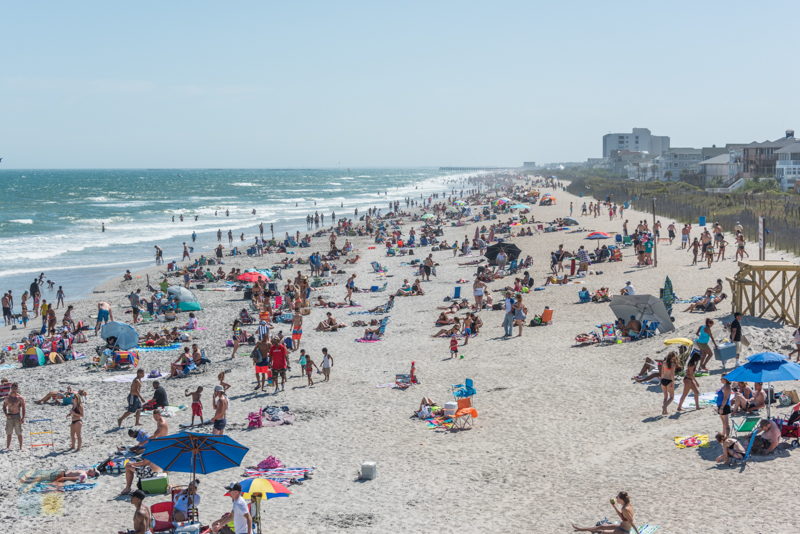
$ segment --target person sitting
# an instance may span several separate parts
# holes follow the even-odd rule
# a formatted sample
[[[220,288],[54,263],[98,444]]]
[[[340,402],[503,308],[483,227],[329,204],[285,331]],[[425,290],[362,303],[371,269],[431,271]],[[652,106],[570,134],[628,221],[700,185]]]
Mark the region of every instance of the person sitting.
[[[398,289],[395,295],[398,296],[408,296],[413,295],[413,289],[411,285],[408,280],[409,279],[404,279],[402,286]]]
[[[752,391],[748,388],[746,383],[740,383],[739,390],[733,399],[733,405],[735,409],[740,412],[751,413],[760,410],[766,406],[767,396],[762,384],[757,382],[755,385],[755,391]]]
[[[199,481],[195,479],[183,490],[174,497],[173,521],[189,521],[190,517],[194,515],[192,511],[197,509],[201,501],[201,496],[197,494],[197,488]]]
[[[722,293],[723,288],[723,284],[721,279],[717,279],[715,286],[708,288],[707,289],[708,294],[718,295]]]
[[[176,377],[184,375],[184,371],[192,360],[190,351],[190,347],[184,347],[184,351],[175,361],[171,363],[171,372],[170,377]]]
[[[420,419],[426,419],[442,412],[438,407],[434,401],[427,397],[423,397],[420,403],[418,410],[414,412],[414,416]]]
[[[125,466],[125,472],[126,484],[124,489],[122,490],[121,495],[125,495],[130,494],[134,476],[135,474],[141,479],[151,478],[155,476],[156,473],[162,472],[161,468],[149,460],[143,459],[144,460],[133,462],[128,462]]]
[[[240,322],[243,324],[254,324],[255,320],[253,318],[249,313],[248,310],[243,308],[240,312],[239,317],[240,315]]]
[[[780,443],[781,434],[780,429],[774,421],[765,419],[759,423],[759,433],[756,439],[760,441],[759,453],[764,455],[772,453]]]
[[[352,258],[346,259],[345,259],[344,263],[347,264],[354,264],[358,262],[360,258],[360,255],[357,255]]]
[[[722,454],[714,460],[718,463],[727,463],[732,459],[742,459],[746,452],[737,439],[731,437],[727,437],[721,433],[717,433],[715,438],[722,448]]]
[[[388,300],[386,304],[380,305],[376,307],[369,310],[368,309],[369,313],[386,313],[392,308],[394,303],[395,295],[390,295]]]
[[[197,330],[199,326],[199,322],[193,312],[189,312],[189,319],[185,326],[184,327],[185,330]]]
[[[609,293],[609,287],[601,287],[592,295],[591,300],[594,302],[605,302],[610,300]]]
[[[638,383],[647,382],[660,376],[659,364],[664,360],[655,360],[647,356],[643,365],[639,373],[631,378],[633,380]]]
[[[144,446],[150,441],[150,437],[144,430],[128,429],[128,436],[136,440],[137,444],[128,448],[128,450],[136,454],[138,454],[144,451]]]
[[[723,293],[716,297],[706,296],[696,302],[692,303],[684,312],[691,312],[698,311],[707,312],[716,310],[716,305],[720,303],[727,298],[727,294]]]
[[[414,296],[421,296],[425,294],[423,290],[421,285],[421,281],[417,278],[411,288],[411,294]]]
[[[337,321],[330,311],[326,313],[327,318],[319,323],[315,330],[328,332],[337,330],[346,326],[346,325]]]
[[[641,322],[637,320],[635,316],[631,315],[629,320],[622,330],[623,335],[631,337],[637,337],[640,332],[642,327]]]

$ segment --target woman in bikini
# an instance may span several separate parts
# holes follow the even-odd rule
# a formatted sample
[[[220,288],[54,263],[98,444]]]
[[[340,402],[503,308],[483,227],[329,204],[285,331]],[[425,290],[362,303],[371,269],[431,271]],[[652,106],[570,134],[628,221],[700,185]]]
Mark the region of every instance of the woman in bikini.
[[[668,405],[674,400],[675,374],[678,367],[677,356],[674,351],[669,353],[660,368],[660,383],[663,395],[662,411],[662,415],[668,415]]]
[[[723,424],[723,435],[727,437],[730,435],[729,415],[731,412],[731,402],[732,390],[730,382],[726,378],[721,378],[722,386],[717,392],[716,397],[716,401],[717,411]]]
[[[677,410],[678,412],[682,411],[683,404],[690,392],[694,394],[695,404],[695,410],[700,410],[699,399],[699,385],[695,375],[700,359],[700,352],[694,351],[691,355],[687,364],[685,375],[683,381],[683,391]]]
[[[721,433],[716,433],[716,441],[722,446],[722,454],[714,460],[718,463],[727,463],[732,459],[739,459],[743,458],[746,452],[737,439],[733,438],[727,437]]]
[[[579,527],[573,524],[574,531],[579,532],[610,532],[614,534],[628,534],[633,530],[638,534],[638,530],[634,524],[634,511],[627,492],[620,492],[615,498],[611,499],[611,503],[620,520],[619,524],[598,525],[590,527]],[[621,508],[617,507],[621,504]]]
[[[72,405],[67,417],[71,419],[70,426],[70,449],[74,449],[76,452],[79,451],[82,445],[82,431],[84,412],[83,402],[82,398],[86,393],[82,390],[72,398]]]

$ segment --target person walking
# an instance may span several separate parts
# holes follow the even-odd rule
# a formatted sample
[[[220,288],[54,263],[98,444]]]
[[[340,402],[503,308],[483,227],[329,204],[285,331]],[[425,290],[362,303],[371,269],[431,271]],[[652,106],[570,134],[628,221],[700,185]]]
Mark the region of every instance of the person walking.
[[[221,385],[215,385],[212,403],[215,413],[212,419],[213,427],[212,434],[217,435],[223,435],[227,422],[226,417],[228,406],[228,399],[223,386]]]
[[[13,434],[16,433],[19,444],[19,449],[22,450],[23,446],[22,428],[26,414],[25,398],[19,392],[19,387],[17,383],[12,383],[9,394],[3,402],[2,409],[6,419],[5,429],[6,435],[6,450],[10,449]]]
[[[510,291],[505,293],[504,306],[504,311],[505,313],[502,325],[504,329],[504,338],[511,337],[513,333],[514,315],[514,308],[515,302]]]
[[[327,348],[322,348],[322,372],[324,377],[323,382],[328,382],[330,378],[330,372],[333,365],[334,364],[332,356],[329,353]]]

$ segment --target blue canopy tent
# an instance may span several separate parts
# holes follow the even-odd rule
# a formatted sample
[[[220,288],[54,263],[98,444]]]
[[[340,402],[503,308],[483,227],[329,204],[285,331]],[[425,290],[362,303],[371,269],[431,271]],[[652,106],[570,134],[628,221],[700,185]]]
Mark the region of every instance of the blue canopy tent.
[[[748,362],[736,368],[724,376],[730,382],[755,382],[762,383],[800,380],[800,365],[789,360],[788,356],[772,352],[763,352],[752,355],[747,358]],[[768,401],[767,406],[767,418],[770,414],[770,405]]]

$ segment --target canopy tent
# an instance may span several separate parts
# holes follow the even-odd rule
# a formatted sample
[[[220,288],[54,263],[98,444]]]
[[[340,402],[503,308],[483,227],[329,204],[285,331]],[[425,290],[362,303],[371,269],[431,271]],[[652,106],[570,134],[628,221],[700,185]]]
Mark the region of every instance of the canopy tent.
[[[117,321],[112,321],[103,325],[100,334],[102,339],[107,340],[112,337],[116,338],[116,345],[122,350],[126,350],[134,348],[138,346],[139,335],[135,328],[129,324]]]
[[[503,242],[489,246],[486,251],[485,257],[489,259],[490,263],[494,262],[500,250],[503,250],[509,260],[517,259],[521,253],[521,251],[515,244]]]
[[[787,356],[772,352],[763,352],[752,355],[747,358],[748,362],[735,368],[729,373],[725,375],[726,379],[732,382],[757,382],[761,383],[800,380],[800,365],[789,360]],[[767,401],[767,417],[770,417],[770,403]]]
[[[44,352],[40,348],[36,347],[30,347],[24,352],[22,363],[23,367],[31,367],[44,366],[46,362],[46,358]]]
[[[176,300],[178,304],[178,309],[182,311],[197,311],[202,309],[202,308],[196,296],[188,289],[182,286],[172,285],[167,290],[168,295]]]
[[[633,316],[640,321],[646,320],[659,323],[658,330],[662,333],[669,332],[674,330],[674,326],[668,313],[661,300],[652,295],[614,295],[609,305],[617,318],[627,321]]]

